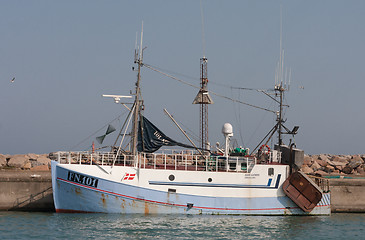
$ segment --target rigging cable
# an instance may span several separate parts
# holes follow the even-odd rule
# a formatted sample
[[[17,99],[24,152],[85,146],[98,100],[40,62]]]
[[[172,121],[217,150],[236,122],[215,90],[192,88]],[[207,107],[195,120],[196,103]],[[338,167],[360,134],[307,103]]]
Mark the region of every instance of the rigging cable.
[[[121,114],[108,123],[106,124],[102,127],[87,137],[83,140],[72,147],[71,146],[70,150],[74,150],[77,147],[83,143],[87,140],[91,138],[91,137],[95,135],[100,131],[110,124],[123,116],[126,112],[125,112]]]
[[[266,112],[261,119],[259,123],[254,131],[249,138],[248,143],[250,143],[255,135],[258,135],[256,134],[259,129],[263,123],[263,122],[266,118]],[[269,107],[273,106],[272,105],[272,104],[271,102]]]
[[[231,98],[214,92],[209,90],[210,93],[214,95],[231,101],[234,102],[242,104],[255,108],[270,112],[277,114],[276,113],[276,112],[272,110],[257,106],[247,103]],[[198,89],[200,89],[200,87],[192,84],[168,74],[161,71],[152,67],[153,66],[146,64],[144,64],[142,65],[154,71],[166,76],[182,83]]]
[[[201,138],[197,135],[185,125],[180,121],[179,120],[179,124],[183,126],[184,128],[185,133],[189,135],[189,137],[193,138],[197,143],[200,139],[198,138]]]
[[[239,127],[239,133],[240,139],[244,147],[245,145],[245,143],[242,136],[241,123],[241,115],[240,106],[238,106],[238,115],[237,117],[236,105],[234,102],[233,106],[236,120],[237,124]],[[234,96],[233,93],[233,88],[231,88],[231,91],[232,97]],[[239,95],[238,98],[241,99],[240,97],[241,95],[239,91]]]
[[[250,88],[238,87],[232,86],[225,84],[212,81],[214,80],[209,80],[209,84],[227,88],[232,89],[244,90],[261,92],[264,91],[274,91],[274,89],[266,89]],[[169,74],[173,74],[179,76],[196,81],[198,83],[200,83],[200,78],[195,77],[180,73],[166,69],[162,68],[149,64],[143,64],[148,66]]]

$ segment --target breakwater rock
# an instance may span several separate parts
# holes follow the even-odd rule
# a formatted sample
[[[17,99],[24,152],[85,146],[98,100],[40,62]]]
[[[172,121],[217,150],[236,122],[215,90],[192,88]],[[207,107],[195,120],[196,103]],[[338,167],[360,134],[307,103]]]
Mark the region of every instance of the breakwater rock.
[[[301,166],[301,170],[308,175],[325,176],[339,176],[343,175],[356,176],[365,176],[365,154],[359,155],[342,155],[321,154],[317,155],[305,155],[303,165]],[[0,169],[16,169],[20,170],[43,171],[49,171],[51,167],[51,161],[53,154],[38,154],[31,153],[27,154],[8,155],[0,154]]]
[[[365,154],[359,155],[340,155],[322,154],[317,155],[305,155],[303,164],[301,170],[305,173],[309,175],[324,176],[343,176],[347,175],[356,177],[357,176],[365,176]]]
[[[51,159],[49,158],[49,154],[38,154],[28,153],[30,154],[26,154],[8,155],[0,154],[0,168],[5,169],[18,169],[22,170],[41,171],[49,171],[51,167]]]

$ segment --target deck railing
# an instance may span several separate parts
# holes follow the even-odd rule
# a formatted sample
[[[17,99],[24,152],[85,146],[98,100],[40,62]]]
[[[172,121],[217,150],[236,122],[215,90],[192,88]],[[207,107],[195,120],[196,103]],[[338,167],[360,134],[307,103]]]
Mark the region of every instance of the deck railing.
[[[326,193],[330,191],[329,186],[330,186],[329,181],[328,179],[320,177],[310,175],[306,175],[311,179],[322,189],[324,193]]]
[[[132,166],[141,168],[152,169],[186,170],[187,171],[215,171],[220,172],[224,171],[229,172],[251,172],[256,163],[256,157],[231,157],[227,158],[222,156],[203,156],[191,151],[174,151],[172,150],[168,152],[154,153],[139,153],[135,160],[135,156],[127,154],[117,154],[109,152],[97,152],[93,153],[87,152],[58,152],[54,153],[52,158],[60,163],[75,164],[83,164],[107,166]]]

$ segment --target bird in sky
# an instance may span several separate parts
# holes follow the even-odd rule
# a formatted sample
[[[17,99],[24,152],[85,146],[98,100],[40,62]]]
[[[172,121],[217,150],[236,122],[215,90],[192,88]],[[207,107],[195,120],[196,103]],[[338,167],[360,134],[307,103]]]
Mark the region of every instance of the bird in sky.
[[[15,77],[13,77],[11,81],[12,84],[15,80]]]

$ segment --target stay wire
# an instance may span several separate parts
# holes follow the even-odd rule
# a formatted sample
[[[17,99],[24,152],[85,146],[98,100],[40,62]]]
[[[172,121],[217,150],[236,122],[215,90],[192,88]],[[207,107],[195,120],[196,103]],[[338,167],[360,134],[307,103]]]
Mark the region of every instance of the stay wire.
[[[214,95],[231,101],[234,102],[249,106],[255,108],[270,112],[275,114],[276,112],[272,110],[257,106],[234,99],[220,94],[214,92],[210,90],[207,92],[209,92]],[[197,86],[175,77],[169,74],[163,72],[157,69],[152,67],[153,66],[146,64],[144,64],[142,65],[152,70],[168,77],[180,82],[184,84],[195,88],[200,89],[200,86]]]
[[[236,105],[235,103],[233,104],[234,110],[236,121],[239,127],[239,133],[240,139],[243,145],[244,147],[245,145],[245,143],[243,139],[241,127],[241,115],[240,106],[237,107],[238,109],[238,117],[237,115]],[[232,97],[234,97],[233,88],[231,88],[231,93]],[[238,98],[241,99],[240,97],[241,95],[239,91],[239,95]]]
[[[263,122],[266,118],[266,113],[262,116],[264,117],[261,117],[260,121],[254,131],[249,138],[248,143],[250,143],[252,141],[253,137],[257,135],[257,132],[261,127],[263,123]],[[269,107],[273,106],[272,105],[272,104],[271,102]]]
[[[268,91],[273,89],[265,89],[247,88],[231,86],[226,84],[220,83],[215,82],[211,80],[209,80],[209,84],[210,84],[214,85],[231,89],[245,90],[261,92],[262,91]],[[195,81],[198,83],[200,83],[200,78],[194,77],[184,74],[161,68],[150,64],[145,64],[143,65],[149,66],[156,69],[166,73],[175,74],[173,75],[181,76]]]
[[[185,130],[186,128],[186,134],[187,134],[197,142],[200,140],[198,135],[197,135],[185,125],[180,121],[179,123],[184,127]]]
[[[72,147],[71,146],[70,150],[74,150],[77,147],[83,143],[87,140],[91,138],[92,136],[96,135],[96,134],[107,126],[121,117],[125,114],[125,112],[121,114],[108,123],[106,124],[102,127],[93,133],[91,134],[83,140]]]

